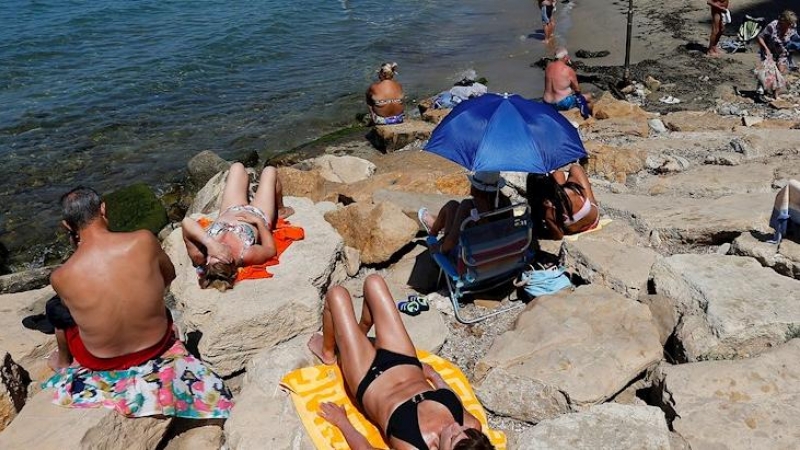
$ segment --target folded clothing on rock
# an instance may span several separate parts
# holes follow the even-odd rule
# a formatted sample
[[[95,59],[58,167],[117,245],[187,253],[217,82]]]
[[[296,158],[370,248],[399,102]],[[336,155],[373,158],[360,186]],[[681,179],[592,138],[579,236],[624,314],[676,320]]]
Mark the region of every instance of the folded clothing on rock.
[[[44,388],[54,388],[53,403],[66,407],[85,408],[106,407],[128,417],[141,417],[159,415],[198,419],[228,418],[232,405],[232,395],[221,379],[196,358],[190,355],[181,341],[174,341],[171,347],[161,355],[145,363],[122,370],[104,371],[93,371],[84,367],[74,366],[60,370],[43,384]]]
[[[348,396],[339,367],[335,365],[320,365],[295,370],[286,375],[280,385],[290,393],[297,413],[304,425],[309,436],[317,449],[349,449],[344,437],[338,429],[317,414],[322,403],[331,402],[343,406],[351,423],[375,448],[389,448],[378,428],[369,421],[355,405],[354,400]],[[480,421],[484,432],[498,450],[506,450],[506,438],[503,433],[489,428],[485,411],[477,398],[464,374],[451,362],[422,350],[416,350],[419,360],[430,365],[438,372],[460,399],[465,409]]]

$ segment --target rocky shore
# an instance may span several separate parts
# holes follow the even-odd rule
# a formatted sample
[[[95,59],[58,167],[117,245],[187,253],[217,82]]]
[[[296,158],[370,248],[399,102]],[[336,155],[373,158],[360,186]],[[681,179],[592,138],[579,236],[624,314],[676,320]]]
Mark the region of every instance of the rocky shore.
[[[432,309],[414,317],[402,316],[416,344],[451,360],[466,373],[488,413],[491,426],[507,433],[510,449],[713,449],[794,448],[800,437],[800,245],[795,237],[773,246],[768,221],[776,191],[789,179],[800,178],[800,77],[790,75],[790,91],[773,105],[757,104],[735,90],[749,81],[753,53],[708,60],[690,45],[704,37],[701,6],[676,6],[648,1],[638,6],[647,19],[640,32],[654,34],[646,43],[655,60],[640,60],[632,71],[637,84],[621,100],[605,92],[588,121],[571,111],[565,115],[579,128],[590,156],[586,166],[608,226],[574,240],[540,242],[540,254],[566,266],[577,288],[530,301],[525,307],[468,327],[456,321],[445,290],[429,288],[436,278],[415,213],[421,205],[434,211],[449,200],[469,193],[464,169],[419,149],[441,115],[425,114],[400,126],[359,129],[278,159],[287,203],[297,211],[290,221],[304,228],[306,238],[286,250],[271,279],[244,281],[226,294],[199,288],[175,222],[181,215],[215,214],[228,163],[209,151],[199,154],[188,164],[189,184],[169,202],[178,209],[167,210],[140,194],[127,201],[152,222],[178,273],[167,296],[180,330],[194,352],[228,380],[235,393],[234,413],[224,424],[165,419],[125,419],[106,409],[83,411],[56,408],[38,385],[51,374],[43,359],[55,348],[52,337],[22,327],[21,318],[42,312],[52,292],[48,268],[0,276],[0,448],[187,449],[313,449],[287,393],[279,389],[279,380],[290,370],[317,363],[304,344],[320,326],[322,297],[330,285],[346,285],[360,309],[362,280],[371,273],[383,274],[397,300],[415,292],[428,297]],[[579,68],[600,90],[619,77],[618,54]],[[520,199],[525,188],[521,174],[507,173],[507,194]],[[467,314],[496,304],[479,298],[466,307]],[[734,14],[771,7],[745,1]],[[657,100],[667,94],[683,100],[669,106]],[[516,300],[516,293],[500,292],[501,304]]]
[[[604,228],[573,241],[541,241],[541,254],[563,261],[578,288],[532,301],[524,308],[470,327],[455,322],[445,290],[425,290],[425,282],[435,277],[414,212],[422,205],[432,209],[466,194],[469,186],[461,168],[419,149],[434,124],[417,120],[373,131],[384,152],[379,152],[366,140],[328,145],[321,156],[280,168],[288,204],[297,211],[291,222],[303,227],[307,236],[284,254],[271,279],[241,282],[233,291],[199,290],[178,229],[169,224],[158,233],[179,274],[169,292],[182,334],[203,359],[228,380],[237,392],[234,413],[225,424],[187,424],[182,421],[122,419],[105,410],[77,411],[51,406],[37,385],[49,375],[42,358],[54,348],[51,337],[21,327],[21,318],[41,311],[53,291],[49,286],[3,282],[10,293],[0,296],[0,348],[5,355],[0,400],[0,447],[77,448],[182,448],[312,448],[287,394],[278,388],[278,380],[292,369],[316,363],[304,343],[320,326],[321,297],[331,284],[348,286],[360,306],[362,278],[371,273],[382,273],[398,300],[413,292],[427,295],[433,308],[417,317],[403,317],[417,344],[451,360],[465,371],[490,416],[490,425],[508,433],[510,448],[790,448],[797,439],[796,400],[798,396],[800,338],[800,245],[789,238],[777,247],[768,243],[768,219],[776,190],[789,178],[800,178],[800,115],[784,119],[723,115],[710,111],[683,111],[659,115],[607,95],[598,102],[593,119],[583,120],[571,113],[566,116],[579,127],[591,156],[587,165],[604,216],[614,220]],[[228,162],[203,152],[189,164],[191,176],[202,188],[193,194],[187,215],[215,213]],[[520,175],[507,173],[509,195],[523,195]],[[467,312],[492,305],[482,301],[467,305]],[[42,284],[42,273],[27,273]]]

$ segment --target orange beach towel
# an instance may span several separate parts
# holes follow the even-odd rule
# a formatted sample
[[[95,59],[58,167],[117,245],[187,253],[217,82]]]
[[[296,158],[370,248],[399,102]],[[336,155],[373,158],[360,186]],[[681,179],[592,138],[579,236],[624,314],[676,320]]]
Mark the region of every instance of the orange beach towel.
[[[275,229],[271,230],[277,251],[275,256],[262,264],[243,267],[238,269],[237,282],[242,280],[253,279],[271,278],[273,275],[265,269],[269,266],[273,266],[278,264],[280,255],[295,241],[304,239],[304,231],[302,227],[291,226],[290,222],[282,218],[278,218]],[[204,217],[197,220],[198,222],[205,230],[214,222],[209,219]]]

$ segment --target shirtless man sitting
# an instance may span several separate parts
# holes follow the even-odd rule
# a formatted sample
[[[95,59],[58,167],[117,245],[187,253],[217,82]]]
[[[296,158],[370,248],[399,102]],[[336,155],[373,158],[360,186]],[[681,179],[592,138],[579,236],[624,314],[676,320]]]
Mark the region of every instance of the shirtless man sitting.
[[[550,104],[560,111],[568,110],[579,106],[577,96],[581,94],[581,89],[575,72],[570,65],[571,61],[566,48],[559,48],[555,53],[556,60],[549,63],[545,70],[545,84],[543,98],[544,102]],[[586,100],[591,115],[591,103],[592,101],[590,93],[583,96]]]
[[[228,418],[232,405],[232,395],[219,377],[188,352],[173,330],[172,319],[163,299],[165,289],[175,278],[174,266],[153,234],[145,230],[130,232],[113,232],[109,230],[105,204],[94,189],[79,187],[62,196],[63,224],[76,248],[73,255],[51,275],[51,283],[58,295],[47,303],[46,314],[56,330],[58,349],[50,359],[50,365],[57,373],[45,383],[45,387],[54,389],[54,404],[71,407],[108,407],[126,416],[136,417],[168,415],[196,419]]]
[[[80,365],[95,370],[119,369],[139,364],[163,353],[173,343],[171,321],[163,300],[164,290],[175,277],[173,265],[153,234],[146,230],[124,233],[111,232],[108,228],[105,204],[94,190],[80,186],[62,197],[63,218],[62,223],[76,249],[68,261],[51,275],[51,283],[59,297],[52,299],[47,306],[48,317],[56,328],[58,351],[50,358],[50,365],[55,369],[70,366],[74,357]]]

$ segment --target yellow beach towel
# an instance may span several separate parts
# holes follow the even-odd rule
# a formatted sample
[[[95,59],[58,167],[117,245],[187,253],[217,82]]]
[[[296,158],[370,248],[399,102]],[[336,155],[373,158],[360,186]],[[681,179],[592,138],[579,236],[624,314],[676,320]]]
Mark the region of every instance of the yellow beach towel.
[[[612,222],[612,219],[608,218],[603,219],[599,220],[598,224],[595,228],[579,233],[570,235],[566,235],[562,238],[568,241],[573,242],[577,241],[581,236],[601,230],[605,226]]]
[[[343,382],[343,378],[337,365],[319,365],[295,370],[286,375],[281,382],[281,386],[290,392],[296,411],[317,449],[322,450],[338,449],[345,450],[349,448],[343,436],[338,429],[317,415],[321,403],[331,402],[344,406],[349,420],[361,434],[365,436],[373,447],[384,449],[389,448],[378,429],[358,411],[347,394]],[[483,430],[498,450],[506,450],[506,437],[502,432],[489,429],[486,414],[461,370],[447,360],[421,350],[417,350],[417,356],[421,361],[430,365],[437,371],[459,397],[465,409],[481,422]]]

